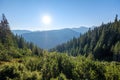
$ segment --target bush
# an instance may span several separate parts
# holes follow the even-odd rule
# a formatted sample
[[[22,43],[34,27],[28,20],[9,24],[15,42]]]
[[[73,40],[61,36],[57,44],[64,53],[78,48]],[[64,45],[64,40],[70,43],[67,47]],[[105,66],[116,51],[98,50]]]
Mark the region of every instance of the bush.
[[[12,79],[16,78],[20,78],[20,75],[18,71],[17,73],[17,68],[15,66],[11,66],[5,65],[7,66],[3,66],[2,70],[0,70],[0,78],[1,80],[5,80],[9,78]]]
[[[13,57],[9,55],[7,51],[3,50],[4,51],[0,51],[0,61],[10,61]]]

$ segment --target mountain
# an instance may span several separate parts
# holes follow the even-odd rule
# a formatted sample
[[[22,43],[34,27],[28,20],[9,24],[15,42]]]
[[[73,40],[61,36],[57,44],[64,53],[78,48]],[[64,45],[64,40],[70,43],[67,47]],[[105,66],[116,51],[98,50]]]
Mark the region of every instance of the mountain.
[[[44,49],[49,49],[54,47],[71,39],[74,37],[79,37],[80,33],[82,34],[86,32],[86,30],[87,32],[89,28],[85,27],[81,27],[79,28],[67,28],[59,30],[55,30],[43,31],[34,31],[34,32],[27,30],[13,30],[11,31],[15,34],[22,35],[25,39],[26,40],[34,43],[40,47]]]
[[[89,28],[82,26],[78,28],[72,28],[72,30],[73,30],[82,34],[83,34],[89,30]]]
[[[94,30],[89,29],[88,32],[82,35],[78,38],[74,38],[66,43],[64,43],[50,50],[52,51],[65,52],[69,53],[69,55],[77,56],[78,55],[85,55],[87,56],[91,54],[97,59],[104,60],[102,59],[107,60],[113,60],[120,61],[120,20],[117,19],[117,15],[114,22],[106,23],[108,24],[103,24],[93,29]]]
[[[16,35],[16,34],[19,35],[26,33],[29,33],[33,31],[25,30],[12,30],[12,33]]]
[[[22,34],[22,35],[26,40],[34,43],[40,47],[44,49],[49,49],[55,47],[55,46],[60,44],[66,42],[74,37],[78,37],[80,34],[79,33],[74,31],[70,29],[60,29],[62,30],[57,30],[43,31],[39,31],[27,33]]]

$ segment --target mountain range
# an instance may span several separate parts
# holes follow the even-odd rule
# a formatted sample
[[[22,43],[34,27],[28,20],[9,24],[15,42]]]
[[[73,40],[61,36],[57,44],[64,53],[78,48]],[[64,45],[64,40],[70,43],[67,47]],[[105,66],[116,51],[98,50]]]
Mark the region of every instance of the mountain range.
[[[32,42],[38,46],[44,49],[48,49],[47,50],[52,48],[62,43],[66,42],[74,37],[79,37],[80,35],[81,34],[82,34],[88,31],[89,28],[85,27],[81,27],[77,28],[67,28],[58,30],[54,30],[42,31],[36,31],[22,30],[12,30],[12,32],[16,35],[17,34],[18,35],[22,35],[22,37],[24,37],[26,41]]]

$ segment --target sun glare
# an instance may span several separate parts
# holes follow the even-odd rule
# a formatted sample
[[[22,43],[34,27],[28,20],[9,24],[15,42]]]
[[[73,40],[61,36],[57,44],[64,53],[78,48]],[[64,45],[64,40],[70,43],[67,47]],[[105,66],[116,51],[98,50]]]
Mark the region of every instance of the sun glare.
[[[47,25],[51,23],[51,17],[49,16],[43,16],[42,21],[45,25]]]

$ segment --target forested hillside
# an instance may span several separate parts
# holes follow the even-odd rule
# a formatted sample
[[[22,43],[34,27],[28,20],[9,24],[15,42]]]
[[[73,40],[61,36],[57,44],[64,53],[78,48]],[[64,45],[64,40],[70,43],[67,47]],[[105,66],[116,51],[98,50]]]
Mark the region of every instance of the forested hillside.
[[[3,19],[1,20],[0,27],[0,80],[120,80],[120,63],[118,62],[113,61],[109,62],[105,61],[96,61],[92,55],[87,57],[86,56],[82,56],[80,55],[75,57],[71,56],[70,57],[67,53],[49,52],[45,51],[39,48],[33,44],[31,43],[26,42],[21,36],[15,36],[12,34],[7,20],[3,13],[2,17]],[[85,34],[81,36],[83,37]]]
[[[110,22],[106,24],[102,23],[103,24],[97,27],[93,29],[95,30],[90,30],[89,28],[89,31],[82,35],[78,38],[74,38],[66,43],[65,43],[61,45],[59,45],[50,51],[66,52],[70,55],[76,56],[79,55],[84,55],[86,56],[91,55],[95,56],[93,57],[100,60],[109,60],[120,61],[120,20],[118,20],[118,16],[116,15],[114,22]]]

